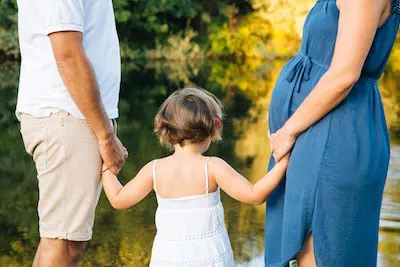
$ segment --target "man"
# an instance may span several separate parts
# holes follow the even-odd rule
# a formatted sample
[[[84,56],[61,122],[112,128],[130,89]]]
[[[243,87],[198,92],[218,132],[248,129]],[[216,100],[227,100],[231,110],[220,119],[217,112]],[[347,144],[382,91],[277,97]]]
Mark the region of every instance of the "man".
[[[83,252],[85,241],[91,240],[95,210],[101,190],[100,176],[102,160],[114,173],[118,173],[128,155],[126,150],[117,137],[113,125],[113,119],[118,117],[118,103],[120,80],[120,62],[119,45],[112,4],[112,0],[18,0],[18,17],[20,48],[22,57],[18,100],[16,114],[21,123],[21,130],[26,150],[34,159],[38,175],[39,195],[38,213],[41,240],[32,266],[76,266]]]

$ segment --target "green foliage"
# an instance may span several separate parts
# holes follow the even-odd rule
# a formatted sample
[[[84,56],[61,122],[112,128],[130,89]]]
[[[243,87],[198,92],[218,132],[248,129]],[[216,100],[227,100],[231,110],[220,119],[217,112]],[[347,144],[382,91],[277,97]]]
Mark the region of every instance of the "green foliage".
[[[147,50],[145,53],[145,57],[150,60],[156,60],[163,59],[172,61],[189,62],[193,60],[199,60],[203,58],[203,52],[198,44],[191,42],[196,35],[196,34],[193,30],[189,29],[183,33],[179,33],[168,37],[166,46],[157,42],[155,49]]]
[[[237,18],[236,15],[238,13],[235,7],[229,7],[226,11],[228,21],[223,23],[221,26],[215,27],[209,38],[210,39],[211,47],[209,52],[210,56],[224,58],[232,58],[230,57],[238,58],[265,57],[264,51],[270,36],[270,26],[268,22],[256,14],[250,14],[242,18]]]
[[[225,5],[224,1],[188,0],[151,0],[147,1],[143,0],[136,0],[132,1],[124,0],[115,0],[114,5],[119,34],[121,41],[125,43],[123,56],[128,55],[132,56],[129,50],[136,51],[133,56],[136,57],[148,56],[152,58],[164,58],[177,48],[179,51],[172,56],[174,60],[180,59],[183,52],[190,57],[202,57],[203,53],[198,44],[194,44],[193,41],[199,43],[203,38],[207,38],[208,32],[208,24],[219,20],[223,17],[218,8]],[[182,29],[186,29],[183,34]],[[197,36],[197,40],[193,39]]]
[[[14,59],[18,58],[19,54],[19,49],[17,35],[18,37],[17,30],[17,19],[16,8],[17,8],[15,0],[10,1],[4,0],[0,0],[0,63],[4,61],[8,58],[12,58]]]

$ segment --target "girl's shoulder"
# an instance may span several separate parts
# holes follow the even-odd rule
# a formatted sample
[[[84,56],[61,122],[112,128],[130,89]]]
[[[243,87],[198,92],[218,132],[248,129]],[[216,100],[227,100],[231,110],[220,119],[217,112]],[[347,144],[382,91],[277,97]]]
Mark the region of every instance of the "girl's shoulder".
[[[222,158],[215,156],[209,156],[205,157],[208,159],[208,164],[211,165],[211,164],[216,166],[219,165],[227,164]]]
[[[159,163],[163,164],[165,160],[166,161],[170,159],[169,158],[172,156],[170,155],[168,156],[163,157],[159,158],[156,158],[147,163],[146,165],[150,165],[154,167],[154,165],[158,165]]]
[[[211,173],[218,173],[219,171],[223,171],[227,169],[232,167],[223,159],[215,156],[210,156],[212,157],[208,157],[208,164],[210,172]]]
[[[146,176],[153,176],[153,170],[155,166],[155,161],[157,160],[153,160],[149,162],[148,162],[140,169],[138,174],[144,174]]]
[[[225,160],[219,157],[215,156],[210,156],[208,157],[209,159],[209,163],[211,163],[215,165],[227,165],[225,164],[229,165]]]
[[[163,164],[163,160],[164,161],[171,156],[165,156],[167,157],[157,158],[152,160],[146,163],[139,171],[139,173],[145,174],[146,176],[150,176],[154,178],[155,172],[160,163]]]

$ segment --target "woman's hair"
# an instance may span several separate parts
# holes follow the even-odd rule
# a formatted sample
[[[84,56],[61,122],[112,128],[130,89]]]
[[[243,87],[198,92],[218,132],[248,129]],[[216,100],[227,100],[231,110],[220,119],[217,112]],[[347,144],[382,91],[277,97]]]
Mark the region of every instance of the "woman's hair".
[[[221,140],[223,108],[221,102],[211,93],[202,89],[188,88],[179,89],[170,95],[161,106],[155,118],[155,127],[154,131],[159,138],[162,144],[172,147],[176,144],[184,145],[190,143],[199,143],[209,139],[213,141]]]

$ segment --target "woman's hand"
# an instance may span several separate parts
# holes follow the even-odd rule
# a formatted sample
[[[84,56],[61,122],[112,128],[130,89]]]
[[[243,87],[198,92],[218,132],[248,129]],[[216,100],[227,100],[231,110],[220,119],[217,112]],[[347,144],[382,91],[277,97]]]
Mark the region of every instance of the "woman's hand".
[[[270,135],[269,135],[271,150],[272,152],[276,162],[278,162],[285,156],[290,152],[293,147],[296,140],[297,136],[290,131],[284,126],[276,132]]]

